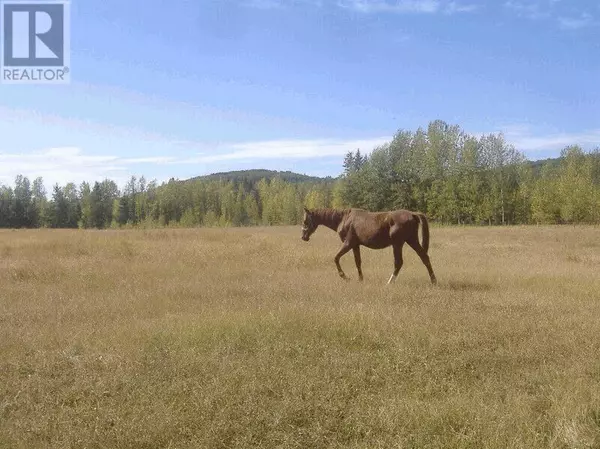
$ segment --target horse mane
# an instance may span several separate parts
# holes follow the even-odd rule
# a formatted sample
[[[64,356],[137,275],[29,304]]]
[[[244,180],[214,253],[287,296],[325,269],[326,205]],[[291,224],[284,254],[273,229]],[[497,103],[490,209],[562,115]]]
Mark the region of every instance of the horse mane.
[[[317,219],[317,221],[324,225],[332,223],[339,223],[343,218],[346,214],[350,212],[350,208],[337,209],[339,208],[319,208],[311,210],[311,215]]]

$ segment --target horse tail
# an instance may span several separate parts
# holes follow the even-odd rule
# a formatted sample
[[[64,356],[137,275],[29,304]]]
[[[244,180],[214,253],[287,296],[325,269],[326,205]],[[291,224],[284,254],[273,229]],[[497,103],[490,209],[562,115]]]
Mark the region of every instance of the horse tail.
[[[421,223],[422,227],[422,246],[426,253],[428,253],[430,236],[429,230],[429,226],[427,218],[424,213],[415,213],[414,215],[418,218]]]

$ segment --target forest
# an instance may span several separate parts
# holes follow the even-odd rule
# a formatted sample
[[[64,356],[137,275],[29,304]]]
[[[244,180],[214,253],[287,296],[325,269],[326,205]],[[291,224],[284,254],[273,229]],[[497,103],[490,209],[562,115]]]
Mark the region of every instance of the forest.
[[[46,192],[42,177],[31,180],[25,175],[17,176],[12,186],[0,185],[0,228],[98,228],[288,225],[300,224],[303,207],[358,207],[376,211],[401,208],[424,212],[434,222],[441,224],[473,225],[562,224],[600,224],[600,147],[587,152],[576,144],[564,148],[558,158],[541,162],[529,161],[522,152],[507,143],[502,133],[476,137],[463,131],[459,126],[436,120],[415,131],[399,130],[388,143],[374,149],[357,149],[346,154],[343,161],[344,172],[337,178],[316,178],[288,172],[276,173],[262,170],[211,175],[183,181],[173,179],[160,185],[143,177],[132,177],[121,191],[113,180],[54,185],[51,192]]]

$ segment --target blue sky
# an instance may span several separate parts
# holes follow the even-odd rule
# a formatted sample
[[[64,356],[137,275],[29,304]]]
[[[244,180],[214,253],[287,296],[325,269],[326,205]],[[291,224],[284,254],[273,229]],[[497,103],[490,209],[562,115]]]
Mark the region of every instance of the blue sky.
[[[358,148],[367,152],[390,139],[399,129],[415,130],[438,118],[460,126],[469,133],[503,132],[508,140],[533,160],[557,155],[564,146],[573,143],[592,149],[600,144],[600,4],[595,0],[490,0],[147,0],[140,2],[117,0],[71,0],[71,83],[67,85],[0,85],[0,183],[11,184],[18,172],[30,177],[43,176],[47,185],[110,178],[122,185],[131,174],[164,181],[172,177],[181,179],[217,171],[253,168],[270,168],[319,175],[339,175],[344,152]]]

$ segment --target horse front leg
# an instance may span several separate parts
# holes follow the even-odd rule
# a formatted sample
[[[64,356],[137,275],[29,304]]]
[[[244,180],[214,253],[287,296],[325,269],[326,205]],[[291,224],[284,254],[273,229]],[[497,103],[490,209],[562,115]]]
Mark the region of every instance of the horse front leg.
[[[334,259],[337,269],[339,274],[342,279],[348,279],[344,272],[343,271],[340,264],[340,258],[344,255],[351,250],[351,247],[346,241],[339,251],[336,255]]]

